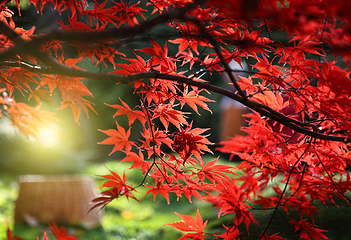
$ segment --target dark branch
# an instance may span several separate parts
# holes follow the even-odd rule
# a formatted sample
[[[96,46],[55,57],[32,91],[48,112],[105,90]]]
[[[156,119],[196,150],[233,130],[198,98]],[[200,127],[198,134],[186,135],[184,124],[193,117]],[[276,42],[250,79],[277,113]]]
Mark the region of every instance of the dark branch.
[[[0,61],[6,61],[10,59],[15,55],[32,54],[43,44],[52,40],[58,40],[70,42],[96,42],[103,41],[107,39],[117,39],[128,38],[140,35],[156,26],[167,22],[174,19],[182,17],[187,12],[199,5],[206,3],[208,0],[197,0],[181,8],[177,8],[149,20],[144,21],[139,25],[132,27],[124,27],[92,32],[66,32],[56,31],[46,35],[38,37],[30,41],[25,41],[7,25],[4,22],[0,21],[0,31],[15,43],[15,46],[5,51],[0,54]],[[20,42],[16,40],[20,38]]]
[[[118,83],[129,83],[138,80],[154,78],[155,79],[161,79],[175,81],[202,88],[228,97],[239,102],[262,115],[272,119],[293,130],[298,132],[318,139],[342,142],[351,142],[351,138],[339,136],[327,135],[315,132],[304,127],[307,124],[288,117],[276,111],[265,105],[249,100],[245,100],[240,96],[226,89],[202,82],[199,82],[189,78],[173,75],[163,74],[156,72],[151,72],[139,73],[127,76],[123,76],[119,75],[86,71],[69,67],[61,64],[56,61],[48,55],[41,53],[38,56],[42,61],[50,67],[48,68],[34,68],[30,70],[37,73],[48,74],[54,74],[91,79],[112,81]],[[27,66],[25,68],[29,70]]]

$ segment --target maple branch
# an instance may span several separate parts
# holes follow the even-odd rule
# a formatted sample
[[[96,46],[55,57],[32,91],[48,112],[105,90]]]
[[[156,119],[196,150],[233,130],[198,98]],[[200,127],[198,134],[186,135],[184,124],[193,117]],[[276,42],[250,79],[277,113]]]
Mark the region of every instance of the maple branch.
[[[30,68],[25,65],[25,68],[33,72],[45,74],[53,74],[92,79],[113,81],[113,82],[126,84],[138,80],[151,78],[169,80],[175,81],[202,88],[228,97],[242,104],[264,116],[268,117],[295,131],[318,139],[342,142],[351,142],[351,138],[345,137],[322,134],[302,127],[308,124],[292,118],[287,117],[267,106],[251,100],[245,100],[240,96],[226,89],[210,84],[192,80],[194,79],[173,75],[163,74],[156,72],[149,72],[141,73],[125,76],[98,72],[86,71],[74,68],[61,64],[49,55],[38,51],[35,55],[37,57],[44,63],[51,67],[45,68],[36,67]],[[15,64],[12,62],[0,62],[4,64]],[[23,67],[23,63],[19,66]],[[308,127],[312,127],[310,123]]]
[[[32,65],[29,63],[22,61],[4,61],[0,62],[0,68],[1,66],[14,67],[20,67],[24,69],[28,70],[32,72],[38,73],[45,74],[46,69],[36,65]]]
[[[18,49],[28,48],[25,52],[29,53],[36,57],[49,67],[47,68],[35,68],[31,69],[25,64],[25,68],[34,72],[38,72],[46,74],[54,74],[93,79],[104,80],[108,80],[121,83],[128,83],[132,81],[151,78],[171,80],[188,84],[188,85],[197,86],[223,95],[233,99],[239,102],[262,115],[270,118],[293,130],[312,137],[325,140],[344,142],[351,142],[351,138],[345,137],[326,135],[302,127],[306,124],[288,117],[274,110],[267,106],[247,99],[245,94],[242,92],[240,96],[232,92],[222,88],[206,83],[194,81],[193,79],[189,78],[153,72],[139,73],[127,76],[123,76],[115,74],[100,73],[81,70],[64,65],[58,62],[48,54],[38,51],[28,44],[35,42],[41,42],[37,39],[27,42],[19,35],[7,25],[4,22],[0,21],[0,31],[4,33],[11,40],[15,43],[15,47],[0,55],[0,61],[5,62],[13,55],[7,56],[11,50],[16,51],[11,54],[15,54]],[[159,17],[166,17],[163,15],[174,18],[176,16],[180,17],[183,14],[206,0],[198,0],[193,3],[186,6],[180,9],[176,9],[165,14],[160,15]],[[227,64],[226,69],[227,73],[233,77],[233,83],[237,85],[236,81],[229,66],[219,51],[218,57],[222,56],[223,64]],[[91,41],[96,39],[87,38]],[[87,33],[76,33],[79,35]],[[54,39],[55,38],[51,38],[46,41]],[[239,91],[240,87],[238,86],[237,90]],[[218,44],[213,40],[214,44]],[[8,57],[4,60],[2,59]]]
[[[103,41],[107,39],[118,39],[134,37],[134,36],[141,35],[148,30],[153,28],[158,25],[165,23],[174,19],[180,18],[187,12],[199,5],[206,3],[209,0],[196,0],[193,2],[188,4],[181,8],[177,8],[146,21],[132,27],[123,27],[91,32],[69,32],[55,31],[46,35],[37,37],[30,41],[25,41],[4,22],[0,20],[0,31],[15,43],[15,46],[5,51],[0,54],[0,61],[6,61],[16,55],[31,54],[35,53],[41,45],[52,40],[58,40],[72,42],[96,42]]]

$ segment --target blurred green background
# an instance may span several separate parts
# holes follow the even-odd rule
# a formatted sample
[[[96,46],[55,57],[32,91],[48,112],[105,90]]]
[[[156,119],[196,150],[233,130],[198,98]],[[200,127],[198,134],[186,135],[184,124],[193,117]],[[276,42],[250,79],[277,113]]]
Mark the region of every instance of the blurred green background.
[[[204,231],[220,235],[224,230],[223,225],[230,226],[235,215],[227,215],[218,219],[217,217],[218,211],[209,204],[194,197],[191,205],[184,196],[177,201],[175,194],[170,194],[170,204],[159,194],[154,202],[152,194],[141,198],[147,191],[143,188],[139,188],[135,196],[143,201],[141,203],[132,199],[128,200],[123,197],[108,204],[104,210],[104,215],[100,226],[90,229],[79,226],[65,226],[69,233],[81,240],[110,240],[121,239],[150,240],[177,239],[185,233],[164,224],[177,222],[182,219],[173,212],[195,217],[198,207],[204,221],[208,220],[208,225]],[[18,224],[13,224],[14,207],[18,192],[18,180],[17,175],[2,173],[0,177],[0,239],[6,239],[6,230],[9,225],[15,236],[19,236],[27,240],[36,239],[36,235],[42,237],[44,230],[48,233],[49,239],[54,239],[48,226],[44,224],[38,224],[31,226],[24,223]],[[351,213],[348,206],[342,201],[335,199],[339,207],[331,204],[325,206],[321,204],[315,205],[321,209],[315,222],[319,227],[328,231],[324,234],[332,240],[345,240],[350,239],[351,231],[349,227],[351,223]],[[111,160],[103,163],[93,164],[84,169],[83,173],[93,176],[97,173],[104,174],[109,173],[106,167],[120,174],[127,170],[128,182],[134,186],[143,180],[138,170],[128,170],[130,163],[121,163],[117,160]],[[267,232],[269,234],[274,234],[279,232],[281,236],[287,239],[299,239],[300,233],[287,223],[292,217],[297,220],[301,217],[294,211],[290,211],[288,217],[284,210],[279,208]],[[268,223],[274,210],[261,211],[260,206],[256,206],[257,210],[253,210],[254,214],[260,225],[250,224],[250,234],[247,233],[245,226],[241,226],[242,239],[257,239]],[[99,177],[95,177],[97,185],[101,185],[104,180]],[[228,164],[227,160],[219,160],[218,164]],[[213,160],[212,156],[208,156],[203,159],[207,161]],[[214,236],[207,235],[206,239],[214,239]],[[266,195],[274,194],[272,190],[266,192]],[[235,162],[229,164],[236,166]]]

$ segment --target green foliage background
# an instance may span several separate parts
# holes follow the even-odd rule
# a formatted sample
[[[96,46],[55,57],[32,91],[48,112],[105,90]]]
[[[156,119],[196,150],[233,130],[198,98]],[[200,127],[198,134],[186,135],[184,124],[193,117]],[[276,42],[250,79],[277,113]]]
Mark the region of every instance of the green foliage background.
[[[88,229],[78,226],[66,226],[69,233],[75,235],[81,240],[106,240],[125,239],[148,240],[177,239],[182,236],[182,232],[164,224],[176,222],[181,220],[174,212],[195,217],[197,208],[201,208],[200,213],[205,221],[208,220],[208,224],[205,231],[217,234],[221,234],[223,230],[222,224],[229,226],[235,215],[228,215],[219,219],[217,217],[217,211],[209,204],[193,198],[193,204],[190,204],[186,198],[181,198],[177,201],[175,195],[170,194],[171,205],[168,205],[166,200],[160,195],[153,202],[153,196],[149,195],[142,199],[141,198],[147,190],[139,187],[137,195],[135,196],[142,200],[142,204],[131,199],[129,202],[126,198],[121,198],[108,204],[104,210],[104,216],[100,226],[94,229]],[[0,239],[6,239],[6,232],[7,226],[10,226],[16,236],[19,236],[27,240],[36,239],[36,236],[42,236],[43,232],[47,231],[49,239],[54,239],[48,226],[41,224],[37,226],[31,227],[23,223],[14,225],[13,221],[14,207],[18,192],[18,181],[16,175],[3,173],[0,177]],[[351,223],[351,213],[348,209],[348,206],[340,205],[340,207],[329,204],[325,207],[322,203],[317,205],[322,211],[319,212],[320,219],[315,222],[322,228],[328,230],[325,235],[332,239],[336,239],[347,240],[351,235],[351,230],[349,227]],[[121,163],[117,160],[100,163],[92,164],[81,173],[93,176],[96,174],[107,174],[109,173],[106,167],[120,174],[124,171],[128,171],[129,180],[134,186],[139,184],[142,180],[142,177],[137,170],[126,170],[130,167],[130,163]],[[269,228],[268,234],[272,234],[280,232],[282,236],[288,239],[299,239],[299,233],[294,233],[295,229],[288,224],[287,220],[291,217],[298,220],[300,216],[295,212],[290,212],[288,217],[280,208]],[[268,223],[274,210],[261,211],[258,205],[255,214],[260,224],[259,226],[253,225],[250,226],[250,234],[247,233],[245,228],[240,229],[242,233],[243,239],[256,239]],[[97,185],[101,185],[103,180],[99,177],[96,177]],[[219,159],[219,164],[228,164],[226,160]],[[213,160],[213,156],[206,156],[205,161]],[[265,194],[270,195],[273,191],[268,190]],[[214,239],[211,235],[205,239]],[[235,165],[235,163],[229,163]]]

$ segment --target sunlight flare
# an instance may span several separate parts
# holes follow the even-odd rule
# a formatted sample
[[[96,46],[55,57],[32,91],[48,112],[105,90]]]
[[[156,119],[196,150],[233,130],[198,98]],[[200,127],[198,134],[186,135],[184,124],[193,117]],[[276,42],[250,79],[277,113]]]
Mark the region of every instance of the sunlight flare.
[[[48,148],[52,148],[56,146],[58,144],[59,140],[58,132],[56,128],[54,127],[45,127],[41,129],[40,129],[38,133],[37,138],[38,141],[43,147]],[[34,139],[32,140],[37,140],[35,139]]]

